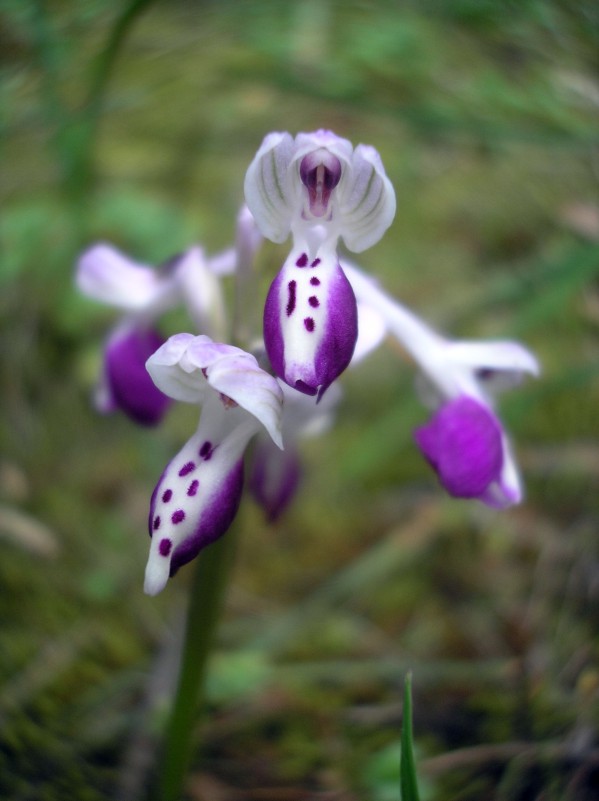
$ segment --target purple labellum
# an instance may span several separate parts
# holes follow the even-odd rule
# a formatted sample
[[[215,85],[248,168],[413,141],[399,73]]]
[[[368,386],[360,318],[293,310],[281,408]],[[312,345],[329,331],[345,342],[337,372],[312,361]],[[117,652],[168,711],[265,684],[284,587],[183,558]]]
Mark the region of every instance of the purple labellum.
[[[112,405],[120,409],[137,423],[149,426],[158,425],[171,402],[169,398],[156,388],[145,367],[146,360],[165,342],[156,331],[133,328],[124,335],[117,335],[108,343],[105,353],[105,369]]]
[[[180,567],[192,560],[202,549],[222,536],[230,526],[238,510],[243,488],[243,461],[239,460],[221,484],[218,490],[209,498],[194,532],[178,545],[173,554],[170,569],[170,577],[174,575]]]
[[[443,404],[427,425],[417,429],[414,433],[415,440],[422,453],[437,473],[441,483],[450,494],[456,497],[482,499],[491,484],[500,481],[503,464],[503,453],[502,432],[499,422],[486,406],[466,395]]]
[[[266,350],[276,375],[288,384],[303,393],[320,397],[350,363],[357,336],[357,308],[353,290],[341,268],[336,262],[323,265],[319,279],[304,277],[294,279],[293,302],[293,314],[286,313],[290,309],[287,278],[290,263],[295,263],[292,257],[272,283],[266,300],[264,314],[264,337]],[[314,293],[313,286],[320,286],[318,297]]]

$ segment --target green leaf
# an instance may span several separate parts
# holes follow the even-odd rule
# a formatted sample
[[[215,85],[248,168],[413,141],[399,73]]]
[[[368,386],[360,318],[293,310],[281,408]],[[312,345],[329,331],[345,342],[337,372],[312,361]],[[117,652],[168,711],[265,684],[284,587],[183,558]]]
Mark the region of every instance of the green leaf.
[[[401,739],[400,774],[400,779],[401,797],[402,801],[419,801],[419,796],[413,747],[412,722],[411,673],[408,673],[405,680],[404,693],[403,723]]]

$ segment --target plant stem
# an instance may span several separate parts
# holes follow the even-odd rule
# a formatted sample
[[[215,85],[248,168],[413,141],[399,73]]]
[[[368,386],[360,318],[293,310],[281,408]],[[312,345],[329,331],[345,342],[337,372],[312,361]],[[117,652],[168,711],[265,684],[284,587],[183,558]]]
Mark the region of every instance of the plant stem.
[[[206,669],[222,605],[233,556],[235,535],[232,528],[228,533],[203,551],[197,559],[196,571],[192,582],[178,684],[165,734],[159,796],[160,801],[179,801],[192,750],[192,736],[202,705]]]

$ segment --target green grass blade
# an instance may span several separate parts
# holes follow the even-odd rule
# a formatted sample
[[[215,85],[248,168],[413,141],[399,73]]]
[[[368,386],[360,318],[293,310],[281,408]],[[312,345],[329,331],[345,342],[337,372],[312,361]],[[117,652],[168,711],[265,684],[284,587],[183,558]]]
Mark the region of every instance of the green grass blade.
[[[405,680],[404,693],[403,722],[401,741],[400,774],[401,801],[419,801],[419,795],[416,774],[416,769],[413,748],[411,683],[412,678],[411,673],[408,673]]]

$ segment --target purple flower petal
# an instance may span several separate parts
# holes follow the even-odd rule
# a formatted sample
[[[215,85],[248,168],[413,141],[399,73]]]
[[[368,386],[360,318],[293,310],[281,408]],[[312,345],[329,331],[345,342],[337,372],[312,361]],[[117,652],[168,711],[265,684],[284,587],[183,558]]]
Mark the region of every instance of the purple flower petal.
[[[292,253],[271,286],[266,300],[264,314],[264,337],[266,349],[274,371],[288,385],[308,395],[318,395],[319,400],[330,385],[345,369],[351,360],[357,337],[357,306],[352,288],[335,257],[309,259],[306,253]]]
[[[500,479],[504,459],[501,427],[497,419],[486,406],[467,396],[463,396],[445,403],[427,424],[414,432],[416,443],[437,474],[442,484],[450,494],[456,497],[485,499],[488,488]]]
[[[171,402],[154,384],[145,367],[145,362],[154,351],[162,345],[164,341],[156,331],[132,328],[124,332],[116,333],[108,343],[105,353],[105,369],[108,391],[110,398],[106,408],[119,408],[133,420],[139,424],[151,426],[159,423]]]

